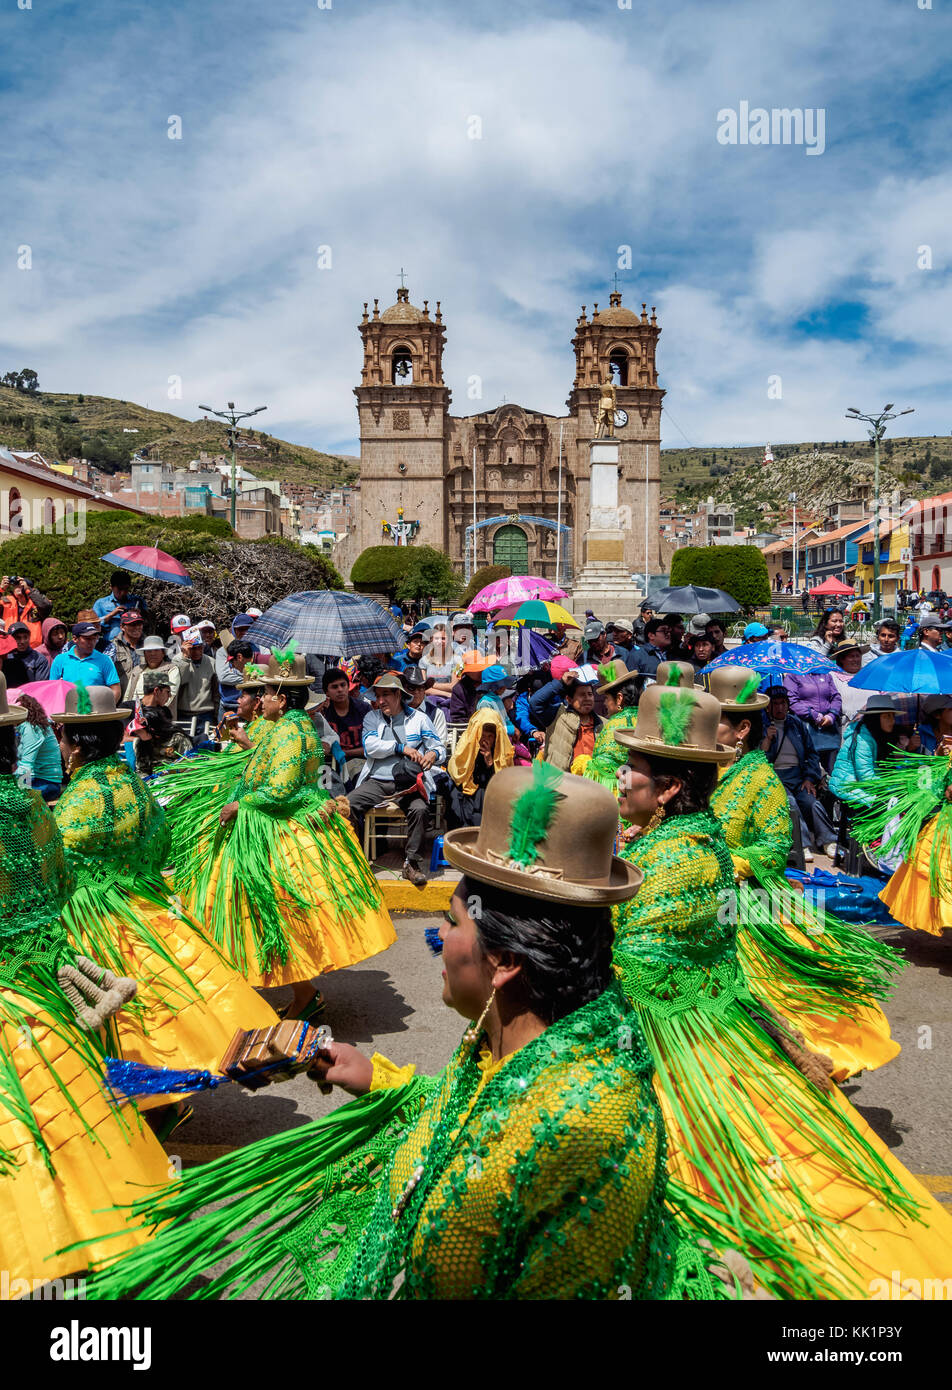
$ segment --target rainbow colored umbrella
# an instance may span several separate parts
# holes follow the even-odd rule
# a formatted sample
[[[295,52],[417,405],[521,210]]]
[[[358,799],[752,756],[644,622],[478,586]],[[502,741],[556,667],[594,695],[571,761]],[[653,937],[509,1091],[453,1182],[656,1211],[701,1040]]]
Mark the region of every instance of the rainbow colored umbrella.
[[[103,556],[102,560],[117,567],[145,577],[189,587],[193,584],[181,563],[168,554],[155,547],[133,546],[123,546]]]
[[[538,576],[522,575],[497,580],[483,588],[468,606],[470,613],[487,612],[510,605],[536,599],[545,600],[556,600],[566,596],[566,591],[559,588],[551,581]]]
[[[549,629],[559,625],[570,627],[579,627],[578,621],[567,610],[557,603],[543,600],[531,600],[516,604],[509,605],[495,613],[494,621],[497,626],[519,626]]]

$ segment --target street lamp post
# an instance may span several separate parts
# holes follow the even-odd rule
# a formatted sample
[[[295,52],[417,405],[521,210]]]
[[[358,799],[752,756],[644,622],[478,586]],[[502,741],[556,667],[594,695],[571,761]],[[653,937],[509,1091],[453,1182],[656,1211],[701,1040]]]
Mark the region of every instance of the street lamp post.
[[[792,492],[787,499],[793,505],[793,590],[795,595],[798,590],[798,553],[797,546],[798,542],[797,531],[797,496],[796,492]]]
[[[868,435],[874,446],[874,487],[873,510],[874,552],[873,567],[873,622],[878,621],[881,615],[880,550],[880,441],[884,435],[887,422],[900,416],[914,412],[914,408],[909,408],[893,413],[893,403],[886,405],[878,415],[866,414],[853,407],[848,408],[845,418],[864,421],[869,425]]]
[[[227,422],[229,426],[228,434],[232,457],[231,478],[231,505],[230,509],[232,529],[237,532],[236,518],[237,486],[237,465],[238,421],[248,418],[264,411],[268,407],[264,406],[245,412],[235,412],[235,402],[228,402],[228,409],[224,411],[217,411],[205,405],[199,405],[199,409],[216,416]]]

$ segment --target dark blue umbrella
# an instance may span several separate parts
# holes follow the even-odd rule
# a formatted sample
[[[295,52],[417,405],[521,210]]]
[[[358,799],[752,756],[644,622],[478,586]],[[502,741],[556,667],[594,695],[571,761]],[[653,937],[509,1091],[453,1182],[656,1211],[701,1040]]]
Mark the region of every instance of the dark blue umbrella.
[[[952,694],[952,653],[934,652],[922,647],[894,652],[876,659],[865,666],[849,680],[849,684],[855,688],[890,693],[923,694]]]
[[[747,643],[726,651],[711,662],[699,674],[704,675],[722,666],[737,665],[765,673],[819,674],[837,669],[836,664],[805,644],[769,641]]]
[[[293,641],[299,654],[325,654],[343,657],[395,652],[404,646],[403,633],[389,612],[371,599],[352,593],[326,590],[294,593],[273,605],[249,629],[249,639],[264,647],[283,648]]]

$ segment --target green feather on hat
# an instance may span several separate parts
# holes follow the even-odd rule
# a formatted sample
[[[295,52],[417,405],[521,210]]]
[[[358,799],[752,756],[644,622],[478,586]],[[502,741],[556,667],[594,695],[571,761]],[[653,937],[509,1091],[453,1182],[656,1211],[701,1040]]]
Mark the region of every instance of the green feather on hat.
[[[761,676],[758,672],[750,676],[738,693],[736,702],[739,704],[745,704],[758,692],[761,681]]]
[[[663,742],[678,748],[684,741],[697,703],[695,693],[687,688],[670,689],[666,687],[660,694],[658,709],[658,726]]]
[[[92,705],[87,686],[80,678],[75,681],[77,703],[76,714],[83,715],[92,713]]]
[[[560,795],[556,789],[563,775],[559,768],[537,759],[533,764],[532,784],[515,802],[511,816],[507,849],[510,861],[514,864],[527,867],[534,863],[540,856],[538,847],[545,838]]]

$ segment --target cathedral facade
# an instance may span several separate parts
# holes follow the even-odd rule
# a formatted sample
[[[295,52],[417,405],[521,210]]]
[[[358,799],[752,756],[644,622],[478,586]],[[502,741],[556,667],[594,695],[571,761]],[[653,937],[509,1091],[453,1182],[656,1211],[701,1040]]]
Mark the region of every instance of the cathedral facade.
[[[659,570],[660,425],[663,391],[657,383],[656,352],[659,329],[654,310],[638,314],[623,306],[621,293],[611,293],[609,308],[578,315],[574,334],[575,375],[564,416],[550,416],[511,402],[465,417],[450,415],[451,394],[443,380],[442,361],[446,332],[439,301],[432,316],[426,299],[421,310],[410,302],[408,289],[399,289],[396,303],[383,311],[365,304],[360,331],[364,360],[357,396],[360,440],[360,549],[386,542],[384,523],[403,521],[412,544],[429,545],[448,554],[463,577],[488,564],[507,564],[513,572],[559,578],[567,588],[584,561],[584,537],[589,525],[589,450],[602,381],[611,373],[616,393],[615,436],[620,444],[618,499],[625,539],[625,561],[632,571]]]

